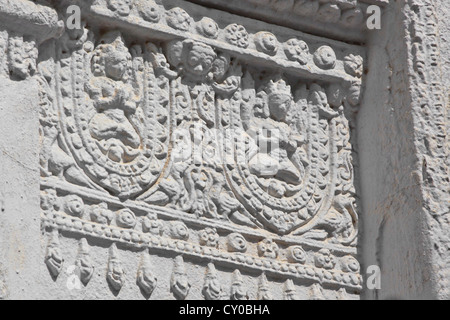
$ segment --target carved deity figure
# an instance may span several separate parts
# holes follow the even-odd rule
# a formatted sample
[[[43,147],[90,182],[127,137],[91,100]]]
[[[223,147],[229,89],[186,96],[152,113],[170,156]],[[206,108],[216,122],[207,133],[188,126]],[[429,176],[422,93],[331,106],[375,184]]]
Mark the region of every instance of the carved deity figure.
[[[125,161],[130,161],[138,154],[141,141],[140,136],[130,120],[130,115],[134,114],[141,100],[139,94],[129,82],[128,78],[131,61],[131,56],[120,33],[118,32],[110,32],[103,37],[101,43],[97,48],[94,55],[92,63],[94,76],[86,86],[87,91],[95,106],[97,113],[91,120],[89,124],[90,133],[96,139],[101,150],[112,160],[118,162]]]
[[[249,157],[249,166],[252,173],[262,178],[273,178],[295,185],[301,184],[302,175],[300,170],[291,159],[292,155],[303,142],[302,136],[293,130],[287,123],[287,117],[293,103],[293,100],[290,87],[283,79],[276,81],[271,80],[264,90],[258,94],[259,100],[253,110],[253,116],[248,123],[246,129],[247,134],[253,139],[257,146],[254,150],[250,150]]]

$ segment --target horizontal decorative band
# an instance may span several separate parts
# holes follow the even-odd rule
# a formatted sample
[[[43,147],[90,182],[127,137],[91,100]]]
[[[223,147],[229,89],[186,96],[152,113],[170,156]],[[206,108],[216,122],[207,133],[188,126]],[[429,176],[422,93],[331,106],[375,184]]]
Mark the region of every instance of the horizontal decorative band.
[[[122,202],[117,198],[103,192],[97,191],[74,185],[54,179],[44,177],[41,181],[41,188],[44,189],[48,188],[72,195],[78,195],[84,199],[96,202],[103,202],[118,207],[130,209],[138,216],[144,216],[150,213],[156,214],[160,219],[181,221],[190,227],[194,227],[202,229],[207,228],[213,228],[221,232],[229,233],[238,232],[243,236],[250,238],[263,238],[267,235],[262,231],[243,226],[239,226],[225,221],[216,221],[204,218],[198,218],[193,215],[167,208],[147,204],[141,201],[126,200],[126,202]],[[339,255],[356,255],[356,248],[352,247],[322,242],[310,239],[300,236],[277,236],[271,233],[271,238],[288,246],[294,246],[298,245],[316,251],[323,249],[327,249]]]
[[[180,2],[174,7],[159,5],[150,1],[145,1],[145,5],[139,5],[140,1],[123,11],[110,5],[108,1],[97,1],[89,10],[86,17],[91,23],[106,23],[111,26],[125,30],[129,34],[141,38],[164,41],[182,38],[190,39],[203,42],[225,52],[230,53],[244,62],[260,65],[286,72],[298,77],[311,79],[315,81],[322,81],[351,83],[360,80],[362,73],[355,74],[348,66],[348,61],[356,57],[363,62],[366,53],[362,47],[324,38],[313,36],[290,29],[272,25],[263,22],[236,16],[226,13],[209,9],[184,2]],[[210,17],[212,12],[220,17],[215,20]]]
[[[293,279],[317,281],[324,285],[337,286],[361,290],[362,286],[362,277],[356,273],[348,273],[336,270],[327,270],[311,266],[299,264],[290,264],[281,262],[274,260],[252,256],[234,252],[225,252],[214,248],[192,244],[182,240],[178,240],[159,237],[130,230],[124,230],[113,227],[90,222],[58,212],[51,213],[43,211],[41,218],[42,222],[42,227],[60,231],[72,233],[80,236],[97,238],[113,242],[140,249],[145,248],[166,251],[177,254],[204,259],[208,261],[213,262],[217,265],[221,264],[255,271],[265,272],[269,275],[276,275],[286,277]]]

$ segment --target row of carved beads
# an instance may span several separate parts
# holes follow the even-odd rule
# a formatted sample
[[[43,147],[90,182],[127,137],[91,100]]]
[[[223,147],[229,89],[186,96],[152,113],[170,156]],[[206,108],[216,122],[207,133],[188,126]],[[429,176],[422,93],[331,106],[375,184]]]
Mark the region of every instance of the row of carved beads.
[[[209,263],[206,269],[201,295],[207,300],[247,300],[251,299],[266,300],[271,300],[275,298],[271,292],[269,281],[263,272],[258,279],[258,291],[255,296],[250,293],[239,270],[235,270],[232,274],[231,285],[228,289],[221,283],[218,273],[213,263]],[[82,238],[79,242],[78,255],[73,265],[68,267],[68,273],[75,278],[70,281],[70,286],[87,286],[94,274],[96,268],[90,254],[91,249],[86,239]],[[186,299],[190,292],[192,286],[188,277],[183,256],[179,255],[174,259],[172,273],[170,279],[170,291],[176,299]],[[109,249],[109,258],[107,264],[106,279],[112,291],[117,294],[125,284],[126,272],[121,260],[117,246],[113,243]],[[138,268],[136,282],[145,298],[149,299],[157,286],[158,280],[153,269],[151,257],[148,251],[143,251]],[[57,279],[63,268],[65,260],[61,248],[58,231],[52,230],[50,234],[45,256],[45,262],[52,277]],[[289,279],[282,284],[283,300],[296,300],[300,299],[293,281]],[[319,300],[325,299],[322,287],[317,283],[309,288],[308,299]],[[342,299],[347,299],[346,289],[340,289],[335,298]]]
[[[279,50],[283,50],[288,60],[296,62],[302,65],[306,65],[311,59],[318,68],[325,70],[330,70],[335,68],[337,62],[337,58],[334,49],[327,45],[323,45],[312,53],[307,43],[297,38],[292,38],[282,44],[274,34],[266,31],[262,31],[257,33],[252,37],[244,26],[234,23],[227,26],[224,30],[220,30],[219,26],[213,19],[206,17],[197,22],[183,9],[178,7],[165,11],[156,4],[152,1],[145,1],[145,5],[141,4],[138,0],[136,6],[140,16],[145,20],[154,23],[160,22],[162,16],[164,11],[167,25],[174,29],[182,31],[194,31],[207,38],[216,39],[221,35],[228,43],[239,48],[248,48],[252,39],[257,50],[265,54],[272,56],[276,55]],[[363,72],[363,58],[358,55],[348,54],[344,60],[344,67],[346,72],[352,76],[357,77],[361,77]],[[124,1],[119,4],[117,0],[109,0],[108,8],[120,16],[128,16],[131,12],[133,5],[132,1]]]

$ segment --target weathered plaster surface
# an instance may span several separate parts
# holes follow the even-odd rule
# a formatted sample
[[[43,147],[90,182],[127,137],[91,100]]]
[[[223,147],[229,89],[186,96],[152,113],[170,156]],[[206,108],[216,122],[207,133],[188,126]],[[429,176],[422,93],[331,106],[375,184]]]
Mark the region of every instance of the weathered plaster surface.
[[[441,46],[438,39],[445,39],[447,26],[437,23],[438,12],[445,12],[439,5],[426,1],[409,1],[405,7],[401,3],[394,4],[385,13],[382,33],[372,33],[369,44],[371,56],[367,81],[367,88],[362,108],[358,116],[359,147],[364,218],[362,252],[366,266],[373,264],[380,265],[382,272],[381,291],[366,291],[367,298],[431,299],[438,298],[444,299],[448,293],[448,210],[449,206],[448,163],[448,95],[448,79],[443,72],[447,57],[445,40]]]

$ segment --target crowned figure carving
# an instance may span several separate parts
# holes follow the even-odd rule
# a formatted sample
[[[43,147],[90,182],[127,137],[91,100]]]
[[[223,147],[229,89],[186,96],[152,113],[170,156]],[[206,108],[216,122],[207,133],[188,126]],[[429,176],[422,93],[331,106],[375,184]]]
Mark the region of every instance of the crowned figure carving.
[[[97,113],[89,122],[89,127],[91,135],[96,139],[99,147],[111,160],[118,162],[122,161],[127,162],[133,160],[139,152],[138,148],[141,144],[141,140],[138,133],[129,118],[129,115],[134,114],[140,102],[141,98],[139,94],[129,82],[129,70],[131,66],[131,56],[119,32],[110,32],[103,37],[100,44],[97,48],[92,61],[93,77],[86,86],[87,91],[95,106]]]
[[[294,185],[299,185],[302,180],[302,173],[304,170],[302,165],[292,160],[292,156],[303,143],[304,139],[300,134],[292,129],[288,123],[288,117],[294,102],[290,86],[282,79],[270,80],[259,94],[259,98],[253,109],[253,115],[248,122],[244,123],[244,128],[251,138],[252,137],[256,146],[249,154],[249,167],[251,172],[257,176],[264,179],[274,179]]]

